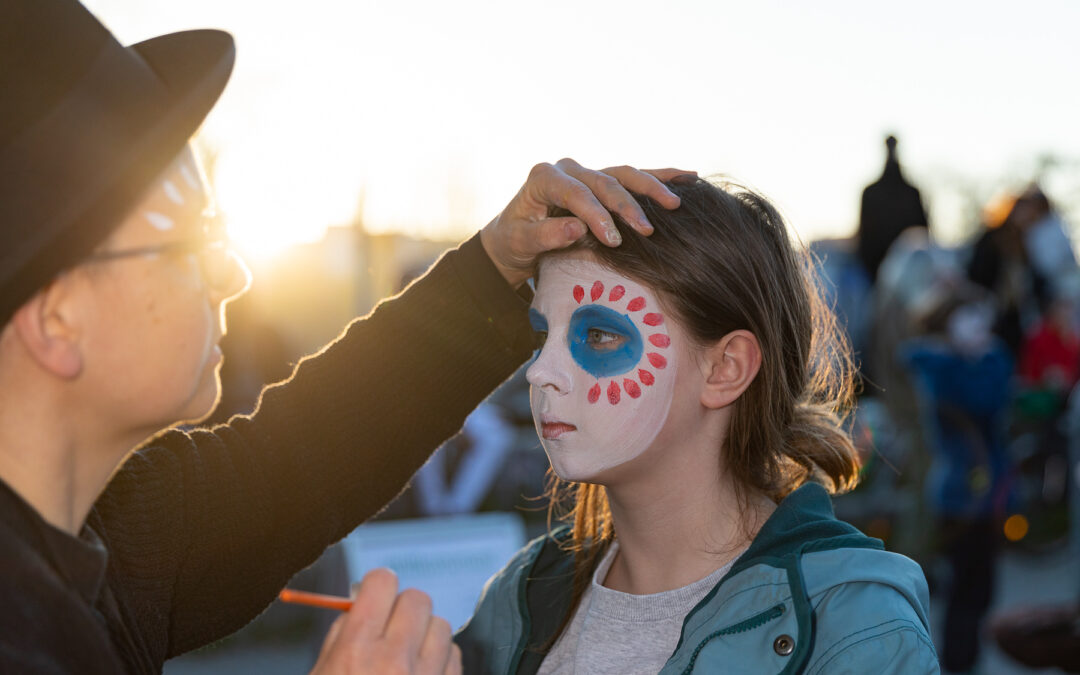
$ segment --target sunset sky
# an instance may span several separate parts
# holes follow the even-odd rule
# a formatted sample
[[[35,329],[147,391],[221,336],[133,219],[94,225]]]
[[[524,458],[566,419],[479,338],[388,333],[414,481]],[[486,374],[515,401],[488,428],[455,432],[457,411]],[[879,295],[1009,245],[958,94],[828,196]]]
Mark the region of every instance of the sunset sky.
[[[240,244],[255,252],[319,237],[326,226],[348,222],[361,204],[367,229],[443,238],[464,238],[488,221],[513,195],[534,163],[570,156],[594,168],[626,163],[644,167],[674,166],[733,175],[772,196],[805,239],[853,233],[861,188],[880,174],[885,133],[896,132],[908,176],[922,188],[940,239],[954,242],[970,225],[964,195],[1014,187],[1031,176],[1038,156],[1050,153],[1074,163],[1051,174],[1050,194],[1075,209],[1080,199],[1080,1],[906,3],[903,9],[867,2],[578,1],[379,1],[85,0],[125,44],[186,28],[215,27],[231,31],[239,44],[233,80],[203,129],[203,142],[216,150],[219,201]]]

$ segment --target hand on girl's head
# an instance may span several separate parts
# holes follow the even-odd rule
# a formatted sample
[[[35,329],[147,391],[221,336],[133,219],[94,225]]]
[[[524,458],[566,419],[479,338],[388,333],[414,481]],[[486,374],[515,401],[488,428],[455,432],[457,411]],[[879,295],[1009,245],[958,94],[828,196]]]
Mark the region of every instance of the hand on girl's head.
[[[679,197],[663,183],[682,176],[691,177],[697,174],[673,169],[642,171],[625,166],[596,171],[587,169],[571,159],[564,159],[554,164],[536,164],[517,195],[497,217],[481,231],[481,243],[504,278],[516,287],[532,275],[537,256],[547,251],[565,248],[590,231],[609,247],[621,244],[621,236],[615,226],[612,214],[616,215],[638,232],[647,235],[654,230],[632,193],[648,196],[666,209],[679,207]],[[552,208],[562,208],[569,214],[561,217],[548,217]]]

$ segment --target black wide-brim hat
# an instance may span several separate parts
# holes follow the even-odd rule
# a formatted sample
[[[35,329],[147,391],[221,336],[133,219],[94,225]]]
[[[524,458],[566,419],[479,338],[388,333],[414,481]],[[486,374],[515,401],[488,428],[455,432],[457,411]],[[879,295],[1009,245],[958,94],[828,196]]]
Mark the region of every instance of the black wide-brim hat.
[[[215,30],[186,31],[158,37],[125,48],[88,10],[74,0],[0,0],[0,328],[17,309],[61,272],[82,260],[120,223],[197,130],[226,85],[234,63],[235,47],[231,35]]]

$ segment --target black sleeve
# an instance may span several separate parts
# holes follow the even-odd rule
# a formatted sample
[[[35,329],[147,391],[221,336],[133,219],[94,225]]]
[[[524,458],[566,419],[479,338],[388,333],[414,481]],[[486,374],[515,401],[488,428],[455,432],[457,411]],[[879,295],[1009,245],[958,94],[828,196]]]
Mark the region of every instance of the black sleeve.
[[[112,482],[95,509],[111,555],[109,582],[131,607],[150,643],[165,643],[165,658],[196,648],[237,630],[264,609],[294,573],[314,560],[326,548],[393,499],[434,448],[460,428],[467,414],[522,363],[533,347],[524,297],[510,289],[474,238],[449,253],[402,294],[381,304],[319,353],[300,362],[289,380],[265,389],[255,412],[208,431],[166,433],[130,459]]]

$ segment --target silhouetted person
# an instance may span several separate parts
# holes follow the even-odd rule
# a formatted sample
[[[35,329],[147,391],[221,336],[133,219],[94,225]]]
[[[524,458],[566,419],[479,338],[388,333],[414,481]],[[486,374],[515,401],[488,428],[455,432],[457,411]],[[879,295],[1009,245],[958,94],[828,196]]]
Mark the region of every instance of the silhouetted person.
[[[878,269],[889,248],[903,230],[913,226],[928,227],[928,221],[918,189],[907,182],[903,176],[896,152],[897,139],[891,135],[886,138],[887,156],[883,173],[877,181],[866,187],[862,193],[858,237],[857,254],[872,282],[876,279]]]

